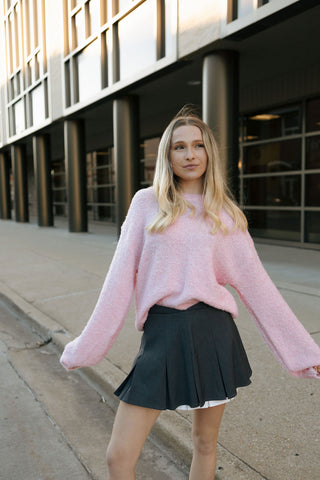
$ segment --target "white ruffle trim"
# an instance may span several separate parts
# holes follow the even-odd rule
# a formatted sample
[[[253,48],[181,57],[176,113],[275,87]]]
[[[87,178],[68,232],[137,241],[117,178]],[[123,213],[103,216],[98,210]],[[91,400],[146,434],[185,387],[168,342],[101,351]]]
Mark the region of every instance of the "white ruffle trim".
[[[214,400],[206,401],[204,405],[203,406],[195,407],[191,407],[188,405],[182,405],[176,408],[178,410],[189,410],[187,411],[193,410],[206,408],[213,407],[230,402],[231,399],[227,398],[223,400]]]

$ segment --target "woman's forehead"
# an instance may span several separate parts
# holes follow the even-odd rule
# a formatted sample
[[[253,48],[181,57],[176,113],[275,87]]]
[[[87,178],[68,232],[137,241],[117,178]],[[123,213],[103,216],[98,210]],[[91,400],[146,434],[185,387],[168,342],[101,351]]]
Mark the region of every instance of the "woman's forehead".
[[[178,127],[173,131],[172,138],[172,142],[174,143],[180,141],[187,141],[202,140],[202,133],[199,127],[192,125],[183,125]]]

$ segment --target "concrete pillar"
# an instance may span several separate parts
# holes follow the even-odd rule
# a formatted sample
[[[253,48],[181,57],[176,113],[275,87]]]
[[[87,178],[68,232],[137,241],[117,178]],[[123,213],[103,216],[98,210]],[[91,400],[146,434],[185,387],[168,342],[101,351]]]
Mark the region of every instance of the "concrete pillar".
[[[27,160],[24,145],[12,145],[11,150],[12,163],[14,182],[14,200],[15,218],[16,222],[29,222],[28,195],[28,179]]]
[[[113,107],[114,148],[116,175],[116,194],[118,234],[120,234],[120,229],[125,217],[133,195],[139,187],[139,115],[138,98],[128,96],[114,100]]]
[[[203,62],[203,119],[212,129],[219,146],[222,161],[224,165],[229,187],[237,199],[239,198],[239,188],[238,171],[239,151],[238,136],[239,138],[238,121],[239,115],[238,108],[238,53],[233,51],[215,51],[205,56]]]
[[[67,190],[68,212],[69,232],[86,232],[88,228],[87,216],[86,193],[86,163],[85,140],[84,123],[79,120],[66,120],[64,124],[64,133],[65,155]]]
[[[11,218],[11,209],[10,188],[10,175],[9,160],[7,155],[5,152],[1,152],[0,155],[0,218],[6,220]]]
[[[50,137],[47,135],[35,135],[33,138],[33,147],[34,167],[37,198],[38,226],[53,226],[53,216],[52,193],[52,188],[50,168]]]

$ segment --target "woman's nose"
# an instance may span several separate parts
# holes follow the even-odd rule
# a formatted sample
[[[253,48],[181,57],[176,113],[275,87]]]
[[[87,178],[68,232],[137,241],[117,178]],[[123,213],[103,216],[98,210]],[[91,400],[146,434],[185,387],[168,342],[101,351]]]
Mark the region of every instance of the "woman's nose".
[[[194,157],[194,150],[191,146],[187,148],[186,155],[187,159],[193,159]]]

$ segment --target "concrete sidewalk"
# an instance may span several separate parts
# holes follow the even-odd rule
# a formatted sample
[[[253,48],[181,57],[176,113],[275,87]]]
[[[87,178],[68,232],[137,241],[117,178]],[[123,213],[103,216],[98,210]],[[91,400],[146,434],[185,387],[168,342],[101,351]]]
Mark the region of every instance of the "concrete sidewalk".
[[[256,480],[260,479],[279,480],[295,480],[320,479],[320,420],[319,409],[320,381],[292,378],[286,373],[270,353],[245,309],[240,303],[237,323],[254,372],[251,386],[240,391],[238,396],[227,406],[222,425],[219,440],[217,480]],[[40,228],[33,224],[20,224],[13,221],[0,221],[0,295],[23,315],[45,337],[51,337],[61,351],[68,341],[81,332],[93,309],[114,251],[116,246],[116,230],[113,226],[93,225],[89,234],[72,234],[67,231],[67,225],[62,220],[53,228]],[[257,249],[266,269],[295,313],[319,345],[320,343],[320,251],[315,251],[258,244]],[[112,393],[128,372],[139,347],[140,335],[134,328],[134,309],[132,305],[122,332],[107,356],[99,365],[81,370],[88,381],[104,395],[115,408],[117,403]],[[163,412],[152,432],[187,464],[191,457],[191,441],[190,436],[192,413]]]

